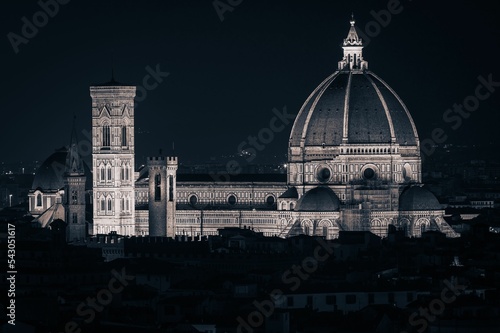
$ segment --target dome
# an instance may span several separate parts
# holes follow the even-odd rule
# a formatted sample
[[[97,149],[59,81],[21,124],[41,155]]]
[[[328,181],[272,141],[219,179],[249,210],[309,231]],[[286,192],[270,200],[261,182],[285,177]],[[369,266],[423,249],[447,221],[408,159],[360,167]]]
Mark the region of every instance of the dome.
[[[340,201],[336,194],[328,187],[317,187],[310,190],[303,195],[301,199],[297,202],[296,211],[312,211],[316,212],[327,211],[338,211],[340,207]]]
[[[323,81],[310,95],[304,103],[295,120],[290,137],[290,147],[298,147],[303,148],[317,146],[338,146],[342,144],[388,144],[393,143],[401,145],[414,146],[418,145],[418,135],[409,111],[396,93],[379,77],[367,69],[369,64],[362,57],[362,40],[357,35],[354,24],[351,20],[351,29],[343,45],[344,57],[338,64],[339,69]]]
[[[417,185],[408,188],[404,190],[400,196],[399,201],[399,211],[412,211],[435,210],[442,210],[441,205],[433,193],[422,187]]]
[[[38,169],[35,175],[32,185],[32,189],[34,190],[38,188],[45,192],[48,191],[56,191],[64,187],[63,175],[65,171],[65,168],[68,150],[64,147],[57,150],[46,159]],[[86,178],[86,189],[92,189],[92,178],[91,173],[87,165],[84,162],[84,167]]]
[[[303,105],[294,123],[290,138],[290,145],[304,148],[304,146],[338,146],[343,143],[362,144],[396,143],[402,145],[417,145],[418,136],[409,112],[401,100],[389,86],[376,75],[368,71],[354,73],[338,71],[333,74],[317,87]]]

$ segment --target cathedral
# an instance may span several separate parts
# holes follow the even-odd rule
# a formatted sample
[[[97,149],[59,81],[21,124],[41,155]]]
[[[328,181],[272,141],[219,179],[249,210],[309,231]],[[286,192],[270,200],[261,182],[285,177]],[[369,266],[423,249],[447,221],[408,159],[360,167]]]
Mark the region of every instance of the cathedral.
[[[89,87],[92,104],[92,166],[88,169],[79,156],[74,134],[69,147],[57,151],[40,166],[29,194],[30,212],[42,227],[48,227],[57,218],[67,222],[67,241],[82,241],[88,235],[106,234],[112,232],[127,236],[202,236],[218,234],[218,229],[229,227],[249,228],[269,236],[287,237],[302,234],[323,236],[329,239],[338,237],[339,231],[369,231],[384,238],[391,228],[400,230],[410,237],[419,237],[423,231],[438,230],[450,237],[460,236],[443,219],[444,210],[434,195],[422,186],[420,144],[416,128],[408,109],[391,87],[368,69],[368,63],[363,57],[363,42],[356,32],[355,21],[351,20],[348,35],[343,41],[343,57],[338,63],[338,69],[317,86],[305,101],[294,122],[289,138],[286,180],[282,175],[242,174],[215,181],[210,175],[178,173],[178,159],[174,156],[151,156],[144,167],[135,171],[134,120],[134,101],[136,87],[113,82]],[[54,162],[62,166],[54,169]]]

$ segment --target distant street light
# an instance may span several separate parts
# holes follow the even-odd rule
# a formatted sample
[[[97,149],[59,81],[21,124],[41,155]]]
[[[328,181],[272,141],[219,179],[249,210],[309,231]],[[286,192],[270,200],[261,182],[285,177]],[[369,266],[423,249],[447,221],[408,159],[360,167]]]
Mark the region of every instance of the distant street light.
[[[9,194],[9,207],[13,206],[12,205],[12,194]]]

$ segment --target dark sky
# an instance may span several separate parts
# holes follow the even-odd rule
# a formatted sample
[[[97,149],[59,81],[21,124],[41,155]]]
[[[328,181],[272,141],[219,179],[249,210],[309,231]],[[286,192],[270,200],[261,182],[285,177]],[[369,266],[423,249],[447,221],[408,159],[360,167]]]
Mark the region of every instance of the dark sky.
[[[326,77],[335,70],[342,53],[340,43],[347,34],[352,10],[361,31],[374,18],[370,12],[387,9],[389,1],[243,1],[220,20],[212,1],[114,1],[72,0],[59,9],[27,44],[21,44],[16,55],[7,36],[10,31],[20,35],[24,16],[33,23],[33,15],[41,9],[37,1],[13,1],[3,4],[1,25],[4,37],[1,44],[2,64],[2,114],[0,130],[0,161],[43,160],[56,148],[68,144],[73,115],[77,116],[79,133],[90,128],[91,103],[89,85],[110,80],[112,65],[118,81],[140,85],[149,66],[171,74],[139,104],[136,113],[136,160],[157,153],[160,147],[166,155],[171,153],[172,141],[181,162],[193,163],[236,153],[238,144],[268,125],[274,108],[296,114],[309,93]],[[500,141],[500,90],[494,93],[456,130],[442,120],[443,113],[455,103],[462,103],[467,96],[473,95],[480,75],[500,82],[499,21],[495,2],[483,0],[467,1],[441,1],[401,0],[402,12],[391,17],[391,22],[372,38],[364,53],[370,69],[384,79],[403,99],[413,116],[421,139],[429,137],[433,128],[440,127],[450,136],[449,143],[487,144]],[[256,162],[280,161],[286,153],[291,124],[260,152]]]

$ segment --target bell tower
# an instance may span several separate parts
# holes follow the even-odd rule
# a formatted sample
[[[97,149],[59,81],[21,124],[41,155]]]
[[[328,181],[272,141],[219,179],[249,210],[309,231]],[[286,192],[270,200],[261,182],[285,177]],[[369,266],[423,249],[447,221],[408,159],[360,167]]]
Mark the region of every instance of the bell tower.
[[[134,152],[134,98],[136,94],[136,86],[123,85],[113,80],[108,83],[89,87],[92,100],[92,135],[93,201],[93,234],[115,232],[121,235],[135,235],[135,208],[134,173],[135,169]]]

